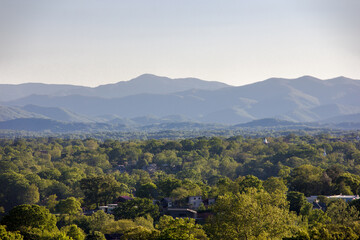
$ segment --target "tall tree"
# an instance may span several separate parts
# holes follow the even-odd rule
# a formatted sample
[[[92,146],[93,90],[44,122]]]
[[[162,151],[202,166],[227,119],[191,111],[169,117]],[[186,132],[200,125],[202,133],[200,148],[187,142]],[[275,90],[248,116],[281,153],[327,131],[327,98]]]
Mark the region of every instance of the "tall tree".
[[[25,228],[31,228],[50,231],[57,229],[56,224],[56,217],[52,214],[44,207],[36,205],[31,205],[26,204],[22,205],[19,205],[10,210],[8,214],[2,218],[1,223],[7,226],[9,231],[13,231],[22,230]]]
[[[195,219],[182,218],[178,218],[174,219],[170,216],[165,216],[161,217],[157,228],[161,231],[158,240],[164,240],[168,239],[179,240],[189,240],[187,239],[196,240],[208,240],[207,236],[205,232],[202,228],[202,226],[195,223]]]
[[[213,209],[215,215],[210,220],[206,227],[208,235],[212,239],[263,239],[280,239],[284,237],[291,237],[293,233],[298,227],[296,223],[297,216],[294,214],[288,211],[285,195],[275,196],[277,195],[271,195],[263,190],[249,189],[246,192],[234,194],[229,194],[219,197]]]
[[[77,214],[81,212],[81,204],[77,199],[73,197],[70,197],[64,200],[60,200],[56,207],[57,212],[64,214]]]
[[[120,203],[118,203],[118,207],[114,209],[114,215],[116,220],[121,219],[135,219],[136,217],[140,217],[145,216],[149,214],[153,219],[158,219],[159,215],[159,210],[158,206],[153,204],[152,200],[144,198],[145,199],[139,198],[135,198],[135,199],[128,201]]]
[[[120,186],[118,182],[111,176],[97,176],[95,177],[91,177],[85,178],[80,181],[80,187],[83,192],[85,196],[85,201],[89,204],[95,203],[97,207],[101,203],[106,205],[110,201],[118,196],[120,190]]]

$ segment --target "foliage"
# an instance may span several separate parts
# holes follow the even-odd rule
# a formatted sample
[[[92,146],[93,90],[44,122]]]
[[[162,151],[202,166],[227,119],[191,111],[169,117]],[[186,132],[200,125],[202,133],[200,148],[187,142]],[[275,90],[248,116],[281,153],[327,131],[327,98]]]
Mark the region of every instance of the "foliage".
[[[140,226],[129,229],[125,232],[121,238],[121,239],[128,240],[128,239],[135,240],[141,240],[145,239],[150,240],[154,240],[158,239],[158,232],[154,230],[150,230],[147,228]]]
[[[250,238],[275,238],[286,237],[294,239],[350,239],[360,236],[360,227],[358,221],[359,201],[354,201],[349,204],[328,199],[324,196],[339,194],[358,194],[360,182],[360,141],[357,137],[359,132],[333,135],[325,134],[314,135],[270,132],[264,131],[269,142],[265,145],[260,134],[250,136],[184,138],[180,140],[149,139],[150,134],[141,136],[146,140],[135,140],[129,141],[59,138],[32,138],[0,139],[0,214],[9,216],[12,208],[26,204],[38,204],[46,207],[52,212],[59,212],[57,226],[65,229],[74,224],[83,230],[88,236],[96,238],[96,232],[103,234],[116,233],[132,238],[159,238],[164,230],[154,229],[154,223],[159,223],[159,208],[152,203],[153,199],[171,198],[174,205],[188,207],[186,199],[190,196],[199,196],[218,199],[214,207],[201,205],[204,212],[214,215],[206,226],[207,234],[213,238],[239,238],[250,231]],[[34,224],[26,224],[21,220],[13,220],[6,223],[5,234],[15,234],[18,228],[25,239],[69,239],[68,235],[55,227],[51,231],[34,218]],[[135,200],[120,204],[115,216],[98,211],[89,216],[77,214],[81,206],[86,210],[96,210],[97,206],[116,202],[119,195],[136,196]],[[318,195],[324,210],[312,210],[305,197],[312,195]],[[244,224],[238,233],[234,229],[237,221]],[[274,216],[273,223],[265,216]],[[177,133],[166,133],[173,138]],[[9,217],[4,217],[1,223],[5,223]],[[220,212],[226,212],[222,220]],[[287,226],[278,230],[285,222]],[[240,209],[232,212],[228,209]],[[52,216],[48,211],[45,216]],[[323,155],[325,147],[327,155]],[[284,216],[281,221],[278,216]]]
[[[18,232],[11,232],[6,230],[6,226],[0,225],[0,239],[5,240],[22,240],[23,238],[23,236]]]
[[[85,240],[106,240],[106,239],[103,233],[102,233],[98,231],[95,231],[91,233],[92,234],[87,235]]]
[[[58,204],[56,206],[56,211],[63,214],[77,214],[81,212],[82,211],[81,207],[81,203],[75,198],[74,197],[70,197],[64,200],[60,200]]]
[[[284,196],[274,196],[262,190],[258,191],[255,189],[250,189],[246,192],[233,194],[229,194],[219,197],[213,209],[215,215],[210,220],[206,228],[210,238],[213,239],[263,239],[267,238],[274,239],[280,239],[284,237],[292,236],[293,231],[297,229],[297,217],[289,211]]]
[[[359,212],[357,210],[354,206],[350,206],[343,200],[335,200],[337,201],[332,201],[327,208],[326,212],[328,216],[332,219],[332,222],[336,224],[347,225],[352,223],[357,220],[358,220],[359,216]]]
[[[24,205],[19,205],[10,210],[8,214],[2,218],[1,223],[7,226],[8,230],[13,231],[21,230],[25,228],[35,228],[41,230],[46,230],[51,231],[57,229],[56,224],[56,220],[55,216],[50,213],[47,208],[36,205],[30,205],[26,204]]]
[[[61,227],[61,232],[63,232],[68,236],[72,238],[74,240],[84,240],[86,236],[86,235],[83,230],[76,225],[74,224],[66,226],[62,228]]]
[[[97,176],[95,177],[91,177],[85,178],[80,181],[80,187],[81,189],[84,193],[86,201],[90,204],[92,203],[96,203],[97,207],[98,207],[100,203],[105,205],[115,198],[119,195],[120,186],[119,184],[113,177],[109,176]]]
[[[289,210],[292,211],[296,212],[298,214],[304,215],[308,215],[310,211],[312,208],[312,204],[309,203],[303,193],[294,191],[291,191],[287,193],[287,200],[289,201],[290,205],[290,206]]]
[[[6,210],[10,210],[13,206],[24,204],[33,204],[39,202],[39,195],[38,188],[34,184],[30,184],[28,180],[26,179],[24,175],[10,171],[10,172],[0,174],[0,185],[2,186],[0,189],[0,206],[3,206]]]
[[[206,234],[200,225],[196,224],[194,219],[183,218],[178,218],[174,219],[169,216],[164,216],[160,218],[159,223],[156,227],[160,230],[160,234],[158,240],[172,239],[177,240],[182,240],[193,239],[191,240],[199,239],[203,240],[208,239]]]
[[[157,197],[157,187],[154,183],[148,182],[149,183],[142,184],[138,187],[136,192],[136,196],[142,198],[146,198],[153,199]]]
[[[158,206],[153,204],[152,200],[144,198],[145,199],[139,198],[134,198],[134,199],[130,201],[126,201],[118,204],[117,208],[114,209],[114,215],[116,220],[121,219],[134,219],[138,217],[143,217],[149,215],[154,219],[157,219],[159,216],[159,210]]]

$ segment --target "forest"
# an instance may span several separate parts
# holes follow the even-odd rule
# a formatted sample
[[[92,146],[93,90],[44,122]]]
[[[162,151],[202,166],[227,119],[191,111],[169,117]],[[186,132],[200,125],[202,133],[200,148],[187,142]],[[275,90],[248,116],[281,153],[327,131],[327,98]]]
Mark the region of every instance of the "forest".
[[[126,140],[69,139],[54,137],[0,139],[0,239],[82,240],[87,239],[241,239],[360,239],[360,200],[345,201],[325,197],[332,195],[358,195],[360,191],[360,132],[351,132],[341,135],[323,133],[312,135],[299,135],[291,133],[285,135],[262,137],[237,136],[229,137],[198,137],[173,140],[168,139]],[[166,214],[161,203],[165,199],[169,199],[177,206],[186,206],[187,198],[198,195],[203,199],[215,199],[215,204],[198,206],[197,212],[208,216],[201,221],[193,218],[175,218]],[[98,210],[101,206],[115,203],[120,196],[127,196],[133,200],[118,203],[112,215]],[[314,209],[305,197],[315,196],[322,209]]]

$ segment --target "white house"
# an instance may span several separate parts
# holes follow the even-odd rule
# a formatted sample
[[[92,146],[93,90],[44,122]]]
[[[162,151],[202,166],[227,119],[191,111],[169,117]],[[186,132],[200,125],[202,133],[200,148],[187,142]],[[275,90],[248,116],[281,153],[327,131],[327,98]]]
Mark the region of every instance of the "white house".
[[[119,205],[116,204],[109,204],[106,206],[99,206],[99,209],[105,212],[105,213],[112,214],[113,214],[113,210]]]
[[[200,196],[192,196],[188,197],[188,205],[191,207],[189,208],[197,209],[199,208],[202,202],[202,197]]]

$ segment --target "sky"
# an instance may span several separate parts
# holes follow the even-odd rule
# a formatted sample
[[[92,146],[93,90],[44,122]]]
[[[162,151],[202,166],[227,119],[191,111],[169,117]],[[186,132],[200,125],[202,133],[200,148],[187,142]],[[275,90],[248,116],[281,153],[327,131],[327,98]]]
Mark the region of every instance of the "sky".
[[[95,86],[129,80],[145,73],[174,78],[194,77],[211,81],[219,81],[236,86],[244,85],[274,77],[295,78],[305,75],[326,79],[343,76],[360,80],[360,0],[150,0],[30,0],[0,0],[0,83],[16,84],[28,82],[35,82]]]

